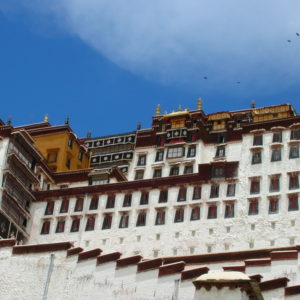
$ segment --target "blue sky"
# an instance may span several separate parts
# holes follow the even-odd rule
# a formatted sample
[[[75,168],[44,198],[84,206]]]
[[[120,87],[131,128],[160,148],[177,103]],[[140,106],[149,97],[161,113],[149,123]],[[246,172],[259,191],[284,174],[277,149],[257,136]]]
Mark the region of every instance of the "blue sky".
[[[126,1],[116,0],[46,0],[42,1],[0,0],[0,84],[1,118],[5,121],[12,115],[14,126],[41,121],[47,112],[52,124],[62,124],[66,116],[70,116],[72,128],[82,137],[91,129],[93,136],[105,135],[134,130],[138,121],[142,121],[143,128],[149,128],[156,104],[161,104],[163,112],[175,109],[180,105],[184,108],[195,109],[197,97],[203,98],[205,112],[242,109],[249,107],[252,99],[256,99],[257,107],[282,103],[291,103],[300,112],[300,37],[295,34],[300,32],[300,2],[295,0],[285,1],[276,0],[252,1],[229,0],[224,3],[216,0],[158,1],[130,0]]]

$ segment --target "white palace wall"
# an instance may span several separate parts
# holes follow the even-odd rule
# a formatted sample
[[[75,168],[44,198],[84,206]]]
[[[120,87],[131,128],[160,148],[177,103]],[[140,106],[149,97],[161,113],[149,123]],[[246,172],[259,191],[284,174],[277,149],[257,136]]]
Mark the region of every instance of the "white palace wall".
[[[282,161],[271,162],[271,151],[274,145],[272,141],[273,132],[264,132],[263,136],[262,157],[262,164],[252,165],[253,134],[244,135],[241,143],[234,142],[226,144],[226,161],[239,161],[238,177],[229,181],[236,183],[236,191],[234,197],[227,197],[226,192],[228,181],[223,178],[212,180],[220,185],[219,197],[210,199],[210,190],[211,182],[203,182],[202,187],[202,194],[200,200],[192,200],[193,189],[194,185],[187,185],[187,194],[186,201],[177,202],[179,186],[169,187],[168,203],[158,203],[159,189],[149,190],[149,205],[139,205],[141,191],[132,191],[132,203],[130,207],[122,207],[125,193],[116,193],[116,206],[111,209],[105,209],[107,194],[99,194],[99,206],[97,211],[89,211],[90,195],[85,195],[85,202],[83,211],[78,213],[74,211],[76,196],[70,197],[70,205],[68,213],[59,213],[61,198],[56,200],[54,214],[50,216],[44,216],[46,202],[40,202],[34,203],[31,210],[32,218],[30,243],[44,243],[70,240],[75,242],[75,245],[90,249],[97,247],[104,247],[112,251],[121,251],[129,255],[140,254],[149,257],[168,255],[185,255],[197,253],[203,253],[244,250],[278,246],[286,246],[300,243],[298,229],[300,225],[299,210],[288,211],[288,193],[295,193],[299,195],[300,189],[289,191],[289,172],[300,172],[300,158],[289,159],[289,152],[290,130],[284,130],[283,135],[282,146]],[[213,162],[217,146],[198,143],[193,172],[197,172],[198,164]],[[129,173],[129,177],[133,178],[138,154],[147,152],[146,178],[152,177],[152,165],[155,155],[155,148],[137,149]],[[280,174],[280,192],[269,192],[270,180],[270,175]],[[257,198],[259,203],[259,213],[255,215],[248,215],[249,199]],[[95,230],[85,232],[86,216],[90,214],[96,214]],[[166,220],[164,225],[155,225],[156,212],[158,208],[164,208],[166,212]],[[260,193],[254,195],[250,195],[250,182],[252,177],[260,179]],[[81,217],[80,231],[76,233],[70,233],[70,229],[72,217],[77,215]],[[279,210],[275,213],[269,213],[269,197],[279,196]],[[233,201],[235,213],[233,218],[224,218],[225,205],[228,201]],[[147,212],[146,226],[136,227],[137,214],[142,210]],[[101,230],[105,213],[111,213],[113,217],[111,229]],[[62,217],[66,218],[66,227],[63,233],[55,233],[56,221]],[[40,234],[43,219],[51,219],[51,225],[50,234],[45,235]],[[218,205],[217,218],[213,219],[207,219],[208,208],[211,203]],[[184,222],[174,223],[175,210],[179,207],[184,207]],[[129,228],[119,228],[120,215],[129,212]],[[195,206],[200,206],[200,220],[190,221],[191,209]],[[166,174],[168,173],[168,159],[164,159]]]

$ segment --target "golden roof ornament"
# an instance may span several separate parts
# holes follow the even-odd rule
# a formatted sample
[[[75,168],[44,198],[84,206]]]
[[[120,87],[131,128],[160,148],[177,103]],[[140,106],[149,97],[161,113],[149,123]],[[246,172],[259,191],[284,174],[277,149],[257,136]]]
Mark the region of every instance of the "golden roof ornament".
[[[200,97],[198,100],[197,98],[197,110],[202,110],[203,108],[203,101]]]
[[[155,115],[158,116],[161,114],[161,107],[159,103],[156,107]]]
[[[44,122],[48,122],[49,121],[49,117],[47,113],[44,117]]]
[[[183,110],[182,109],[181,105],[179,105],[178,110],[179,112]]]

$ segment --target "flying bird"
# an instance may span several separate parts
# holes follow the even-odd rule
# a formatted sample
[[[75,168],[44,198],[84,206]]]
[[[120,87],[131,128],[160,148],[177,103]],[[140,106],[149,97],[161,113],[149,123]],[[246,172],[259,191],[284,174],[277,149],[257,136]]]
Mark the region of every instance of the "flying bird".
[[[299,38],[300,34],[299,33],[296,33],[296,34]]]
[[[203,78],[203,79],[207,80],[208,79],[205,75]]]
[[[238,84],[240,84],[240,81],[235,82]]]
[[[288,40],[286,41],[290,43],[291,41],[292,40]]]

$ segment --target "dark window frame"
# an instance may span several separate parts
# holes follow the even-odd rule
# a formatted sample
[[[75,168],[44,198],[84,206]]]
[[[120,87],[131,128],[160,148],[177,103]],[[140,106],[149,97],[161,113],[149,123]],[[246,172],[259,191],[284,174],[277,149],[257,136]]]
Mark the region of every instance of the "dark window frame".
[[[106,205],[106,209],[110,209],[115,207],[115,200],[116,196],[114,195],[108,195],[107,198]]]
[[[187,157],[195,157],[196,155],[196,146],[191,146],[188,148]]]
[[[184,222],[184,208],[177,208],[175,212],[174,221],[174,223],[179,223]]]
[[[164,203],[168,202],[168,190],[160,190],[159,199],[158,203]]]
[[[99,197],[97,196],[93,196],[90,201],[89,211],[90,210],[97,210],[99,205]]]
[[[196,200],[197,200],[201,199],[202,193],[202,187],[198,185],[196,186],[194,186],[193,191],[193,198],[191,199]]]
[[[200,215],[201,211],[200,210],[200,206],[195,206],[197,207],[193,207],[191,211],[190,221],[191,219],[191,221],[200,220]]]
[[[40,234],[43,235],[49,234],[50,232],[51,221],[49,220],[44,220],[42,226]]]
[[[78,212],[83,211],[84,202],[84,198],[82,197],[78,197],[76,200],[75,206],[74,208],[74,212]]]
[[[125,194],[124,196],[123,203],[123,207],[131,207],[132,201],[132,194]]]
[[[146,154],[142,154],[138,156],[138,159],[137,166],[145,166],[146,164],[147,156]]]
[[[65,219],[60,219],[62,220],[58,220],[57,222],[56,231],[54,232],[59,233],[63,233],[65,229]]]

